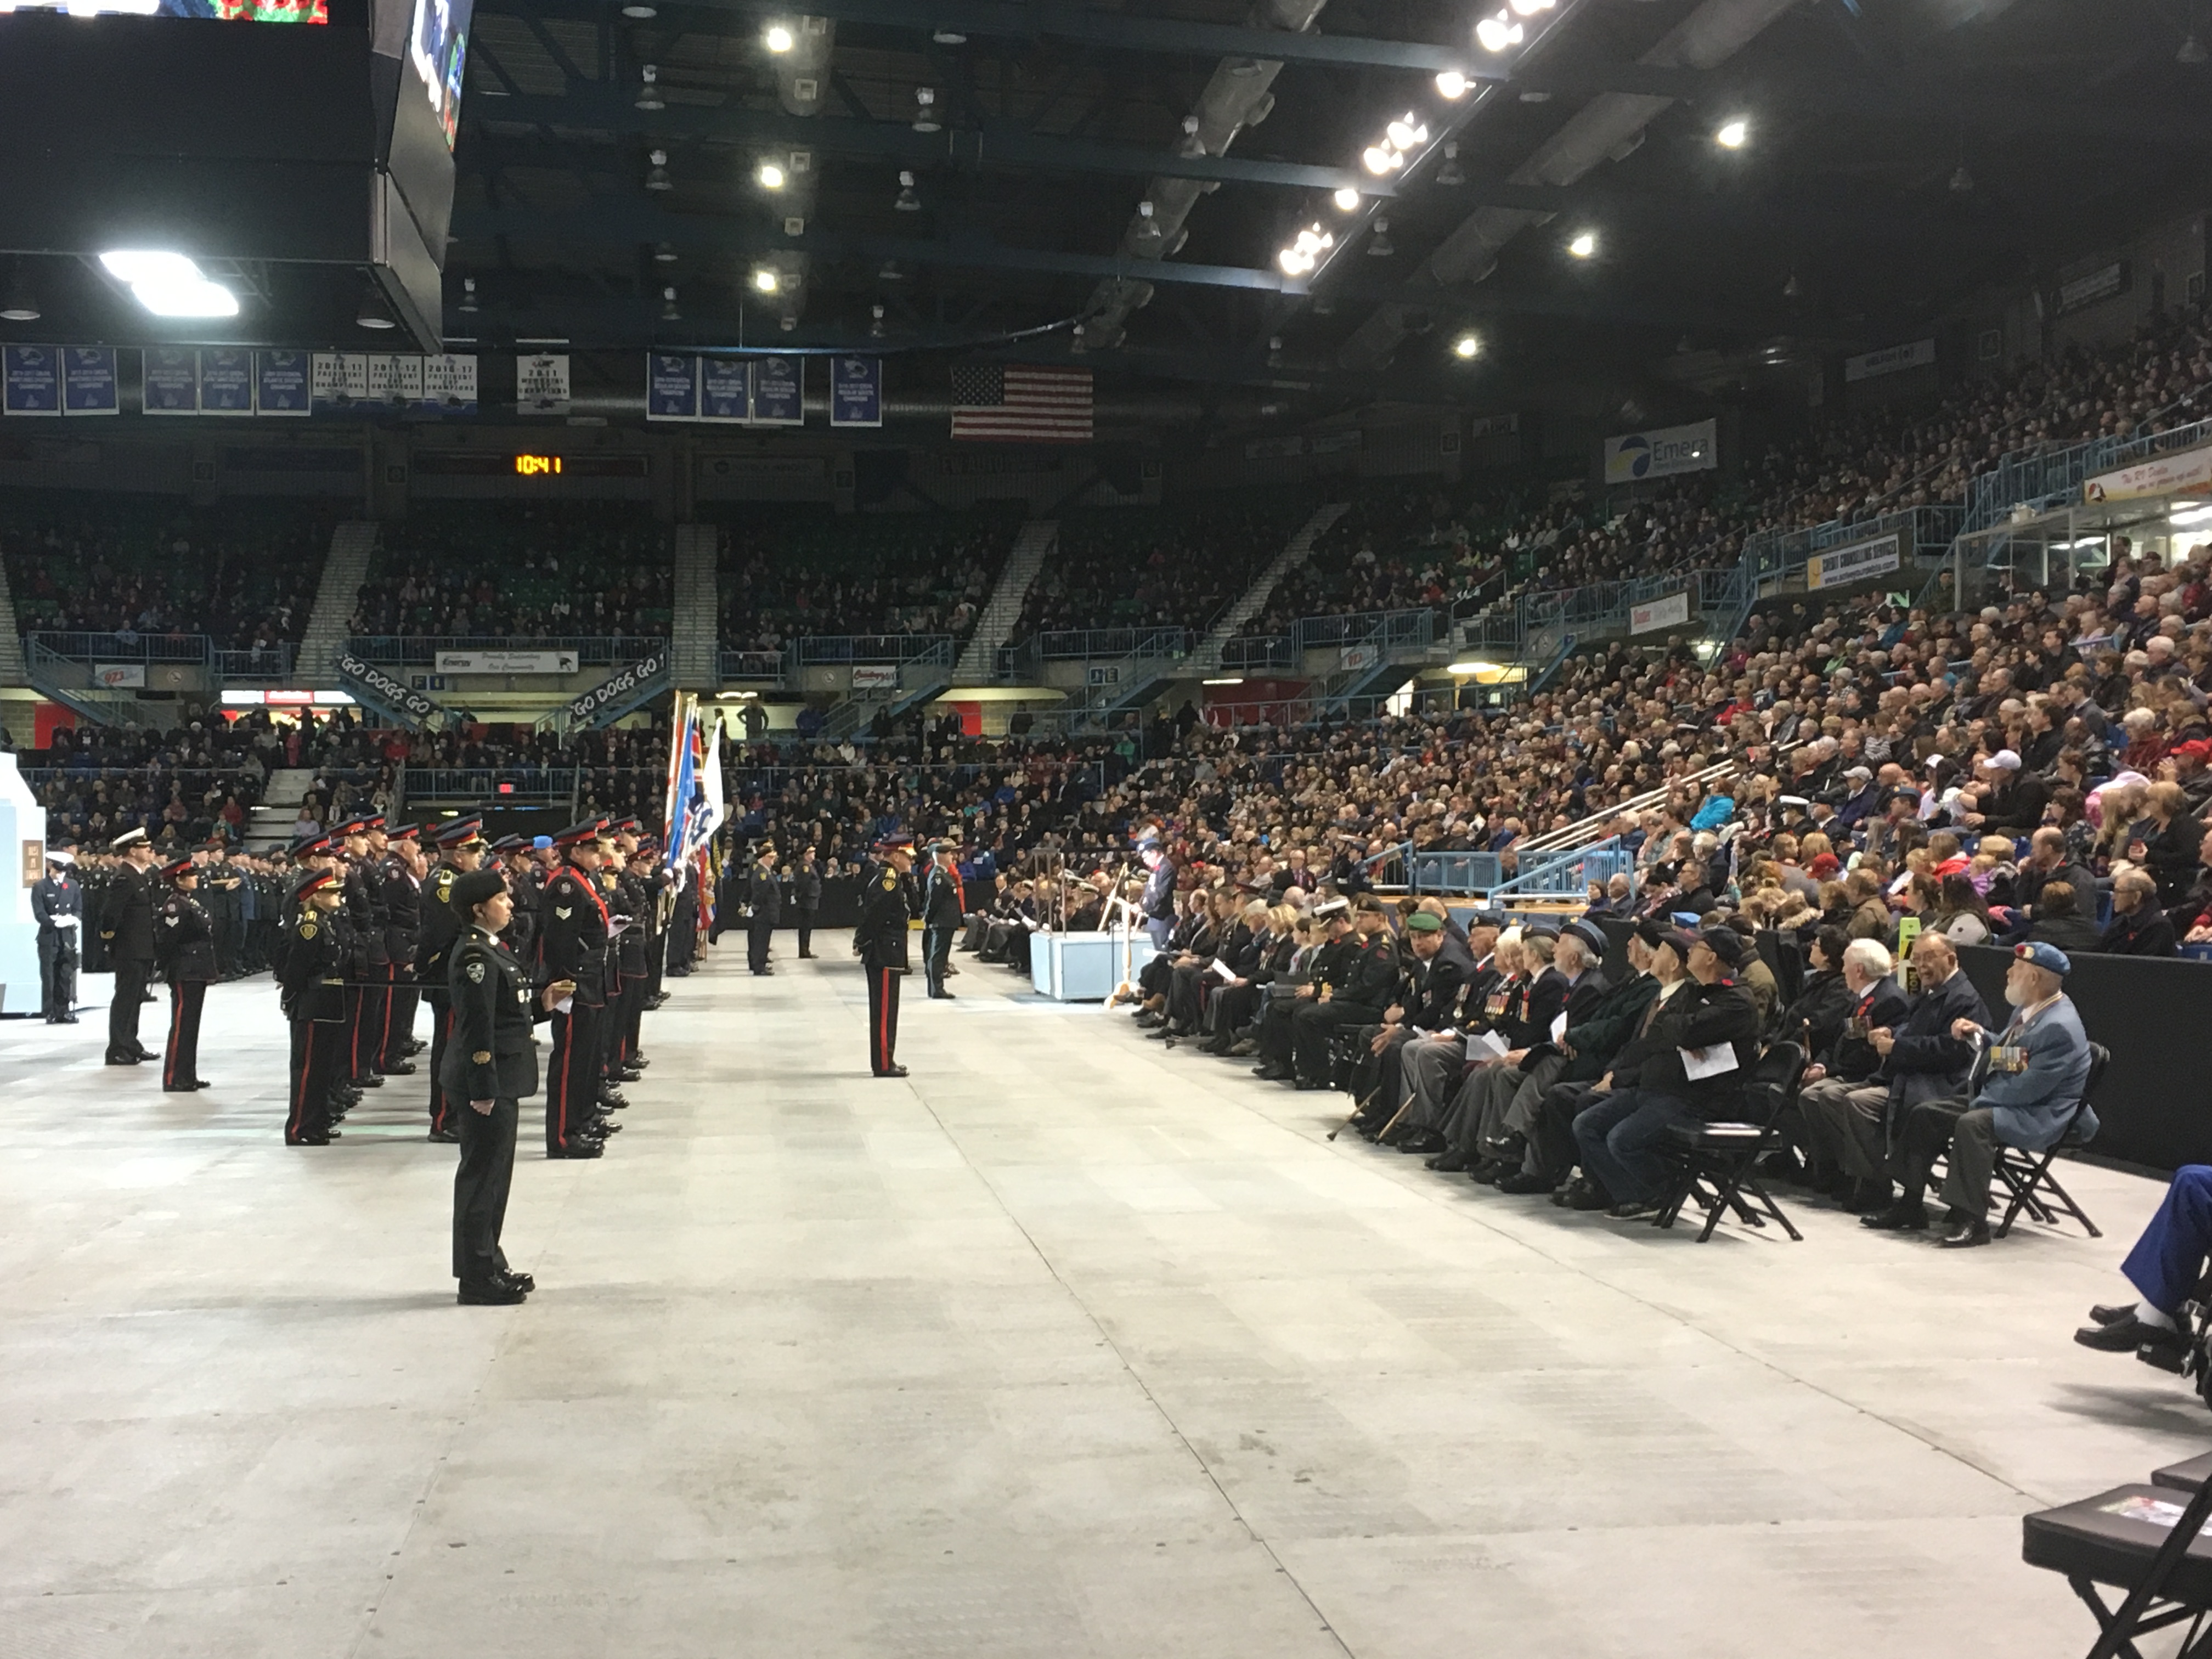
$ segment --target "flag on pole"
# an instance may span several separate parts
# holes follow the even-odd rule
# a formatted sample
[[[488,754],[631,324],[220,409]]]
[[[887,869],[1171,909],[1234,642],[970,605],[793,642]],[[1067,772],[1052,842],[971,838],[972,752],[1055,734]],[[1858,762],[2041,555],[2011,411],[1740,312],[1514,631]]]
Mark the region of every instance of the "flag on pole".
[[[954,367],[951,376],[952,405],[951,435],[954,440],[1015,442],[1090,442],[1093,436],[1093,381],[1090,369],[1011,364]]]

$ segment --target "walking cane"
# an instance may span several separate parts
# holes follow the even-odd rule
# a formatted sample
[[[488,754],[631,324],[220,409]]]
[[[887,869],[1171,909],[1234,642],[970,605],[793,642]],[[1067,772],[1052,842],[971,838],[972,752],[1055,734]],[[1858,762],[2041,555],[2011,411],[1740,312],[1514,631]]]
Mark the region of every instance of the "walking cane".
[[[1370,1090],[1366,1097],[1360,1100],[1346,1120],[1330,1131],[1325,1139],[1332,1143],[1345,1127],[1348,1127],[1358,1119],[1382,1087],[1380,1081]],[[1402,1115],[1402,1106],[1399,1114],[1394,1115],[1390,1125],[1395,1126],[1398,1115]]]

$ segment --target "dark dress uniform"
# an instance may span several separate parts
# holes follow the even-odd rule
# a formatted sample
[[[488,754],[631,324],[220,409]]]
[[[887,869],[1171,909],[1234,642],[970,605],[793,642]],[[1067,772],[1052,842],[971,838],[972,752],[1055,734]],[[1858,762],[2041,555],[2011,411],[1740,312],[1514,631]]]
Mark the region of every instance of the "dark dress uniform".
[[[442,863],[431,872],[420,896],[420,927],[418,938],[418,974],[422,994],[431,1008],[429,1134],[435,1140],[457,1139],[458,1130],[441,1076],[452,1023],[451,1003],[446,988],[449,952],[463,930],[462,920],[451,904],[452,888],[460,872]]]
[[[451,1269],[465,1290],[489,1285],[509,1271],[499,1242],[512,1182],[520,1099],[538,1094],[540,1084],[532,1027],[545,1014],[520,963],[496,938],[471,924],[449,951],[446,991],[453,1019],[439,1077],[459,1122],[461,1151],[455,1176]],[[490,1111],[479,1111],[470,1103],[490,1101]]]
[[[163,1090],[188,1093],[206,1086],[197,1073],[197,1043],[207,986],[219,977],[213,927],[206,911],[192,894],[179,891],[163,901],[156,915],[155,959],[169,985],[172,1012],[163,1063]]]
[[[125,864],[112,871],[101,911],[101,931],[115,978],[106,1058],[109,1064],[133,1064],[152,1057],[139,1041],[138,1023],[154,964],[154,878],[151,873]]]
[[[868,878],[854,945],[867,975],[869,1001],[869,1048],[872,1073],[878,1077],[905,1075],[895,1061],[900,979],[910,970],[908,927],[915,908],[912,881],[885,862]]]
[[[304,902],[283,931],[278,980],[283,990],[283,1007],[290,1023],[290,1091],[284,1137],[288,1145],[325,1145],[337,1133],[331,1125],[331,1092],[342,1059],[338,1050],[344,1036],[346,950],[330,917]]]
[[[83,913],[83,890],[64,869],[59,875],[49,874],[33,885],[31,894],[32,911],[38,927],[38,952],[40,969],[43,1013],[48,1024],[75,1023],[74,1007],[79,962],[79,940]]]
[[[769,974],[769,954],[774,932],[781,918],[781,884],[775,871],[757,861],[751,867],[748,895],[750,915],[748,925],[748,958],[750,971],[755,975]]]
[[[952,943],[964,920],[964,902],[957,872],[940,867],[933,858],[923,888],[923,945],[927,995],[933,1000],[951,997],[945,982]]]
[[[548,1158],[595,1157],[601,1150],[592,1129],[598,1115],[604,1049],[609,918],[592,871],[564,863],[546,883],[539,903],[538,983],[570,980],[577,986],[568,1012],[552,1014],[552,1039],[545,1079],[545,1131]]]
[[[392,968],[385,936],[388,917],[380,879],[374,866],[366,861],[354,865],[344,879],[345,908],[352,948],[351,976],[346,994],[349,1046],[344,1075],[362,1086],[378,1086],[378,1063]]]
[[[422,927],[421,888],[410,870],[395,858],[386,862],[380,872],[386,912],[385,936],[391,983],[385,1001],[384,1018],[378,1053],[378,1068],[386,1075],[410,1075],[416,1070],[411,1060],[415,1017],[420,997],[416,969]]]
[[[810,860],[802,860],[791,872],[791,896],[798,936],[798,957],[801,959],[811,958],[811,939],[821,899],[822,880],[819,868]]]

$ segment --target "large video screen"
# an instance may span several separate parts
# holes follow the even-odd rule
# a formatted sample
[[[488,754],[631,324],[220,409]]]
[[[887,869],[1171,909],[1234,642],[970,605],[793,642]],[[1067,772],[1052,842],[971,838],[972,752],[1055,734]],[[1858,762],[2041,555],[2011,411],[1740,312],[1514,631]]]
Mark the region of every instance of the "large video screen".
[[[464,80],[468,31],[472,15],[473,0],[416,0],[408,51],[409,60],[429,101],[449,152],[455,145]]]
[[[226,21],[320,25],[328,24],[328,0],[0,0],[0,13],[66,10],[70,15],[142,15]]]

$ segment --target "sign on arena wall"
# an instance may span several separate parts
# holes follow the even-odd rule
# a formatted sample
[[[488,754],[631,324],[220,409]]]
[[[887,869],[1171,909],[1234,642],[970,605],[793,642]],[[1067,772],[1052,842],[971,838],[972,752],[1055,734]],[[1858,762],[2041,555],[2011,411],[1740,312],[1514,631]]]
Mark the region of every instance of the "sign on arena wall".
[[[1629,631],[1633,635],[1686,624],[1689,616],[1689,596],[1686,591],[1644,605],[1632,606]]]
[[[516,362],[518,410],[523,414],[565,415],[569,411],[571,400],[570,359],[565,353],[519,356]]]
[[[2112,501],[2212,487],[2212,445],[2162,456],[2090,478],[2084,484],[2084,500],[2090,502]]]
[[[1626,483],[1717,468],[1717,421],[1709,419],[1701,422],[1607,437],[1603,443],[1603,477],[1607,484]]]
[[[62,367],[60,349],[42,345],[10,345],[0,349],[0,365],[4,365],[4,413],[9,416],[60,416],[62,410]]]
[[[573,723],[586,724],[614,702],[667,675],[671,667],[669,653],[664,650],[621,670],[600,685],[571,701],[567,708]]]
[[[372,701],[391,710],[393,714],[418,727],[444,711],[440,705],[419,691],[408,687],[381,669],[349,653],[342,653],[336,665],[342,678],[352,680],[372,696],[363,701]]]
[[[576,650],[534,650],[438,651],[434,655],[434,670],[441,674],[564,675],[577,672],[580,663]]]
[[[1845,358],[1844,368],[1846,382],[1856,382],[1934,364],[1936,360],[1936,341],[1932,337]]]
[[[830,423],[833,428],[880,428],[883,424],[883,363],[878,358],[836,356],[831,359]]]
[[[147,685],[147,669],[145,664],[94,664],[91,671],[93,685],[106,689],[144,689]]]
[[[1902,562],[1899,533],[1896,532],[1812,555],[1806,566],[1806,586],[1808,592],[1836,587],[1899,569]]]
[[[854,665],[851,671],[851,688],[855,690],[896,689],[900,682],[896,665]]]
[[[1343,647],[1340,654],[1340,671],[1344,672],[1360,672],[1376,667],[1380,660],[1379,648],[1373,644],[1368,643]]]

